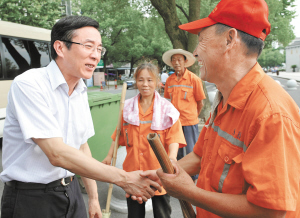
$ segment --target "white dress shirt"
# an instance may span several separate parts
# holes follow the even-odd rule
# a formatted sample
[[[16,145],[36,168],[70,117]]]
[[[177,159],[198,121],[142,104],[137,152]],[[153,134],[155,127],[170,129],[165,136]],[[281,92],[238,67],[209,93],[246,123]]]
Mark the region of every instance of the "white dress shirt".
[[[47,67],[29,70],[15,78],[11,86],[8,96],[8,102],[4,127],[2,156],[3,170],[0,176],[3,182],[14,180],[25,182],[46,183],[59,179],[74,175],[74,174],[62,168],[53,166],[45,154],[38,145],[33,142],[32,138],[48,138],[59,137],[63,138],[64,143],[77,149],[95,134],[87,96],[87,89],[82,79],[80,79],[71,96],[68,95],[69,87],[55,61],[52,61]]]

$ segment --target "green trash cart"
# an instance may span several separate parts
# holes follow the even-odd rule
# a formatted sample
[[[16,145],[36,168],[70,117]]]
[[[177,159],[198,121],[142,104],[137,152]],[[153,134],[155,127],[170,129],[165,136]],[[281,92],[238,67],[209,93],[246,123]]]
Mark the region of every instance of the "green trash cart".
[[[93,158],[97,159],[98,161],[102,161],[107,155],[111,145],[112,141],[111,137],[117,125],[120,105],[121,94],[114,94],[102,92],[88,92],[88,98],[89,104],[94,126],[95,135],[88,140],[88,142]]]

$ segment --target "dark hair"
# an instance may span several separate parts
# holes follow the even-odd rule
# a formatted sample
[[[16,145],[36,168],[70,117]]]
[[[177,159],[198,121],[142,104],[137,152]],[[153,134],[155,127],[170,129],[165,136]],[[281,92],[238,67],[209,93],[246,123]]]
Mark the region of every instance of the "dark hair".
[[[57,54],[53,46],[55,41],[58,40],[62,40],[71,41],[74,36],[76,30],[83,27],[89,26],[93,27],[97,29],[99,28],[99,23],[93,19],[85,16],[66,16],[58,21],[53,27],[51,33],[51,56],[54,61],[57,57]],[[70,48],[71,44],[72,43],[65,42],[66,45],[68,49]]]
[[[245,44],[248,50],[247,55],[257,54],[257,57],[259,57],[264,47],[264,41],[259,38],[256,37],[244,32],[237,29],[238,34],[241,38],[243,43]],[[231,27],[220,23],[216,23],[218,24],[215,24],[216,28],[216,34],[219,35],[220,35],[231,28],[233,27]]]
[[[139,64],[135,71],[133,76],[136,81],[137,81],[137,79],[141,71],[145,69],[152,74],[153,77],[156,82],[156,85],[158,85],[160,81],[159,76],[159,70],[158,66],[150,62],[145,62],[140,64]]]

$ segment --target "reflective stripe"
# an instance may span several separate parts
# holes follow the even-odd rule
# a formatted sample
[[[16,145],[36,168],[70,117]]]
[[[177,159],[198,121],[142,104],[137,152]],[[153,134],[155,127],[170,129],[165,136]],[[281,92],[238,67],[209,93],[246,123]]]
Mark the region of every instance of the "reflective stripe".
[[[168,86],[168,88],[179,87],[192,88],[193,88],[193,86],[181,85],[171,85],[173,86]]]
[[[140,121],[140,124],[143,124],[152,123],[151,119],[150,121]],[[123,126],[128,126],[130,124],[128,123],[123,123]]]
[[[220,178],[220,179],[218,187],[218,190],[221,194],[222,192],[222,190],[224,181],[226,178],[228,174],[230,166],[232,165],[228,164],[225,163],[222,174]]]
[[[127,129],[125,129],[126,136],[127,140],[127,144],[130,148],[131,146],[129,144],[128,136]]]
[[[172,93],[170,93],[170,99],[172,102]]]
[[[184,99],[186,99],[187,93],[186,91],[185,94]]]
[[[150,121],[140,121],[140,124],[145,124],[152,123],[151,119]]]
[[[225,139],[231,143],[232,144],[241,148],[243,148],[243,151],[246,152],[247,148],[243,141],[237,139],[233,137],[233,136],[222,130],[221,130],[219,126],[215,126],[214,122],[212,125],[212,127],[217,134],[221,137]]]

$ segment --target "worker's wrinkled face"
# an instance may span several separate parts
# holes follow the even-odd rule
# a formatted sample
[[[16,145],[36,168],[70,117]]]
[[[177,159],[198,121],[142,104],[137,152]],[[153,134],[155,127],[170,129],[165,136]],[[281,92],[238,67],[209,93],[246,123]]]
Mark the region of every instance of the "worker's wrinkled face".
[[[216,77],[221,76],[217,74],[222,72],[222,64],[224,68],[222,59],[221,50],[222,38],[216,34],[215,26],[209,26],[211,27],[203,28],[198,34],[198,42],[199,42],[193,53],[193,54],[196,58],[200,67],[201,79],[205,81],[211,82],[215,82]]]
[[[157,87],[156,81],[153,74],[146,69],[143,69],[138,75],[136,79],[136,84],[139,91],[143,98],[144,97],[145,97],[153,95],[155,91],[156,85]]]

